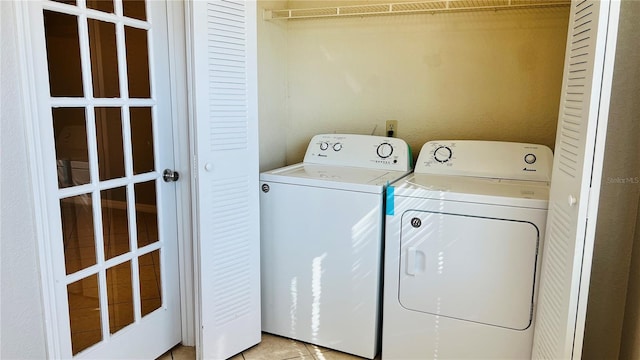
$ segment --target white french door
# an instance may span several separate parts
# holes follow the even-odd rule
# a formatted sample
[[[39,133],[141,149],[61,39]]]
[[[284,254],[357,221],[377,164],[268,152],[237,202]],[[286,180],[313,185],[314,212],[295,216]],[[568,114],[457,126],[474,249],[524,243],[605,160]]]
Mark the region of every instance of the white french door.
[[[43,265],[50,275],[45,279],[45,298],[55,303],[53,337],[58,340],[52,357],[105,358],[156,358],[181,340],[180,303],[179,283],[175,177],[163,176],[164,169],[174,169],[174,154],[166,5],[165,1],[89,0],[61,0],[57,1],[31,1],[27,5],[38,119],[34,127],[40,141],[40,163],[44,181],[47,211],[46,261]]]

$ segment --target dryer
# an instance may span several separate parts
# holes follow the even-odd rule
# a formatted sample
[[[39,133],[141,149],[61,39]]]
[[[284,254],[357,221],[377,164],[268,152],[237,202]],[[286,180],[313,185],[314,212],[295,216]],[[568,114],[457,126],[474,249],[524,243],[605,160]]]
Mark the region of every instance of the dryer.
[[[372,136],[341,134],[325,134],[314,136],[311,140],[302,163],[261,173],[261,261],[262,329],[266,332],[373,359],[379,350],[382,262],[385,186],[408,174],[411,168],[411,155],[407,144],[402,139]]]
[[[478,141],[434,141],[424,144],[417,161],[415,172],[387,189],[382,359],[450,359],[471,358],[500,359],[531,358],[536,295],[547,210],[553,152],[548,147],[534,144]]]

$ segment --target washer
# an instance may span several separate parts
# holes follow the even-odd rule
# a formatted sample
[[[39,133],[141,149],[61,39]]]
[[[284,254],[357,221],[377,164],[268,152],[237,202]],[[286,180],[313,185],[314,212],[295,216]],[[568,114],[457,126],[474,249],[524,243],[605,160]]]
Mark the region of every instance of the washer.
[[[387,189],[382,358],[387,359],[498,359],[531,358],[536,289],[548,204],[549,188],[553,154],[547,146],[532,144],[478,141],[433,141],[425,144],[419,154],[415,172]]]
[[[411,166],[411,155],[407,144],[401,139],[362,135],[324,134],[312,138],[302,163],[267,172],[261,174],[261,253],[262,329],[266,332],[373,359],[378,351],[379,341],[383,238],[385,186],[409,173]]]

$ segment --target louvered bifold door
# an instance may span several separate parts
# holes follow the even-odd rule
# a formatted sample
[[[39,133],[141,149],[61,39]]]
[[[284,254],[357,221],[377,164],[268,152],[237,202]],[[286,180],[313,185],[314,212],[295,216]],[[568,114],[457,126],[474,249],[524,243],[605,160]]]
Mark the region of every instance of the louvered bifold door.
[[[607,32],[611,1],[580,1],[572,1],[565,59],[564,75],[558,123],[550,198],[538,301],[534,340],[533,358],[556,359],[580,358],[581,341],[574,343],[577,331],[581,331],[584,327],[577,323],[578,298],[582,271],[590,271],[590,262],[583,265],[583,256],[590,185],[594,154],[594,147],[601,94]]]
[[[192,1],[190,15],[192,43],[194,120],[196,161],[195,227],[197,232],[199,295],[199,355],[206,359],[222,359],[230,357],[260,341],[260,290],[258,164],[256,1],[217,0],[213,1]]]

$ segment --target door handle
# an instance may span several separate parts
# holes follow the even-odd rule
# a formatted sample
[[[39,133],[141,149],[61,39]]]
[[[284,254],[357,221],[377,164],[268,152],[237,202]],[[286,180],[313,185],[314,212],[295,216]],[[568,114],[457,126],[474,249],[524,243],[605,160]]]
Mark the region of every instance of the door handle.
[[[407,258],[406,265],[406,273],[411,276],[415,276],[415,268],[416,252],[416,248],[414,247],[408,247],[407,249],[406,260]]]
[[[179,173],[176,171],[169,169],[165,169],[163,172],[163,180],[166,182],[176,182],[179,178]]]

